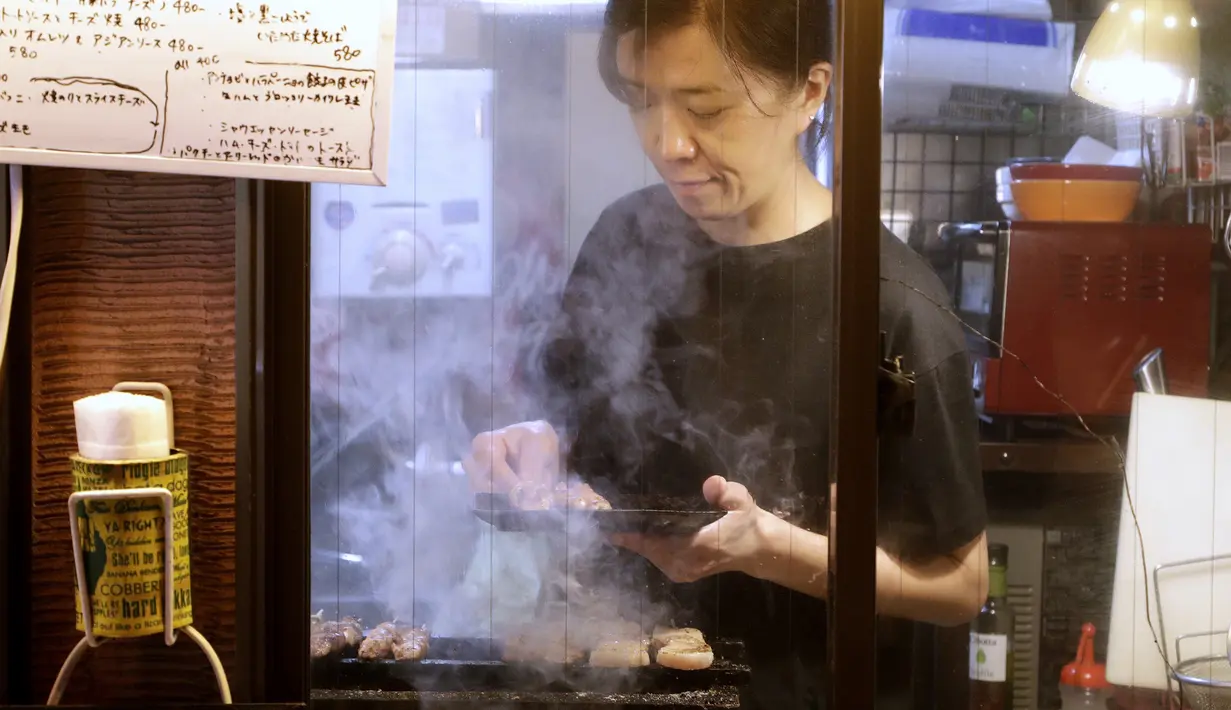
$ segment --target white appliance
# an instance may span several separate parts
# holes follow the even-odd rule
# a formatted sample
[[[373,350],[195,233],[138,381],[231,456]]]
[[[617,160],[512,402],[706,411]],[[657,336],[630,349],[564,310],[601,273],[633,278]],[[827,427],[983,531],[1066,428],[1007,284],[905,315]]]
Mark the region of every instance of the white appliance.
[[[1040,98],[1060,99],[1067,96],[1074,63],[1075,24],[1036,19],[939,11],[932,8],[885,8],[883,86],[884,122],[887,128],[909,121],[943,119],[971,119],[987,113],[986,121],[1004,121],[998,115],[1004,92]]]
[[[1231,561],[1201,564],[1163,570],[1157,584],[1166,626],[1161,625],[1154,590],[1154,570],[1161,565],[1231,553],[1231,402],[1137,393],[1133,399],[1127,455],[1127,482],[1144,546],[1140,543],[1127,498],[1122,504],[1106,669],[1107,681],[1120,686],[1158,690],[1167,688],[1167,671],[1155,640],[1165,645],[1171,664],[1176,664],[1176,638],[1221,630],[1221,637],[1192,638],[1180,643],[1184,659],[1228,653],[1226,632],[1231,623]]]
[[[491,295],[493,239],[493,146],[490,109],[495,74],[490,70],[418,69],[409,66],[397,69],[394,96],[388,183],[384,188],[315,183],[312,187],[312,290],[313,297],[404,298],[485,297]]]
[[[1048,0],[886,0],[885,4],[886,8],[912,8],[938,10],[950,13],[982,14],[1034,19],[1051,20],[1053,16],[1051,5]]]

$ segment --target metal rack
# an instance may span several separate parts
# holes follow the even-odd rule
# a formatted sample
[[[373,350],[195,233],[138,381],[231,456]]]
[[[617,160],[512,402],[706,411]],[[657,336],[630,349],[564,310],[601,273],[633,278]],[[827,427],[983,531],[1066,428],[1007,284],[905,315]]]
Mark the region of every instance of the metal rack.
[[[1181,634],[1175,637],[1175,661],[1174,666],[1167,651],[1165,618],[1160,587],[1160,575],[1165,570],[1198,565],[1210,565],[1221,562],[1231,562],[1231,553],[1157,565],[1153,573],[1155,603],[1159,618],[1159,636],[1165,663],[1168,669],[1169,677],[1177,682],[1180,699],[1183,705],[1198,710],[1225,710],[1231,708],[1231,625],[1225,630],[1218,629],[1201,632]],[[1184,642],[1199,638],[1226,638],[1225,654],[1221,652],[1184,659],[1182,647]]]
[[[1227,258],[1231,260],[1231,183],[1190,184],[1187,187],[1187,201],[1188,223],[1209,225],[1215,241],[1219,244]]]
[[[947,222],[966,222],[1000,218],[1002,214],[995,193],[994,171],[1015,157],[1062,157],[1077,138],[1086,134],[1103,141],[1114,140],[1114,115],[1106,110],[1075,100],[1055,105],[1037,105],[1032,108],[1038,119],[1030,124],[1010,123],[1001,125],[948,122],[924,126],[895,127],[883,136],[881,208],[886,225],[894,232],[909,230],[914,234],[931,234],[937,225]],[[903,224],[909,213],[911,224]]]

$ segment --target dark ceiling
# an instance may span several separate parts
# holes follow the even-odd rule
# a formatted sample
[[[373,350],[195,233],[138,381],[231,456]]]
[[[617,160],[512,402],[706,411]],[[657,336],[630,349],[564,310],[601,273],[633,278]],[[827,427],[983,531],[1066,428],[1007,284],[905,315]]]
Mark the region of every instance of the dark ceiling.
[[[1056,17],[1070,21],[1095,20],[1109,0],[1051,0]],[[1214,24],[1231,16],[1231,4],[1225,0],[1191,0],[1195,10],[1201,20],[1208,24]]]

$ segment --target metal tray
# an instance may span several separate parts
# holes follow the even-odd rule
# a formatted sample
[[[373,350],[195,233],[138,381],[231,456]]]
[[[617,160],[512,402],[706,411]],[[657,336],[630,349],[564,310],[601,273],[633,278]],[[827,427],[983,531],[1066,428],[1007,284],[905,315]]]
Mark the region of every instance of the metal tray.
[[[613,510],[524,510],[514,507],[504,494],[477,493],[475,497],[474,514],[500,531],[509,532],[546,532],[575,530],[593,527],[604,533],[638,533],[661,536],[681,536],[694,534],[705,526],[725,516],[724,511],[688,509],[679,499],[652,497],[623,499]]]
[[[746,685],[750,676],[742,643],[726,641],[711,642],[716,658],[711,668],[695,671],[678,671],[654,665],[630,669],[595,668],[583,663],[568,665],[507,663],[502,660],[502,647],[499,641],[484,639],[433,638],[430,642],[428,657],[418,662],[380,661],[363,661],[356,658],[333,657],[314,661],[312,665],[312,687],[341,690],[414,691],[547,691],[582,692],[687,692]]]

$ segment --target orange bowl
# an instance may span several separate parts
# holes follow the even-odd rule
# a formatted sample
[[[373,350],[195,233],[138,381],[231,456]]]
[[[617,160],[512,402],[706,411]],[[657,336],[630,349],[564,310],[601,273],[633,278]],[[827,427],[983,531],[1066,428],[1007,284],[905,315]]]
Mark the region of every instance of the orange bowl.
[[[1141,191],[1141,183],[1137,181],[1097,180],[1014,180],[1011,184],[1011,191],[1015,204],[1026,221],[1074,222],[1123,222],[1131,216]]]

